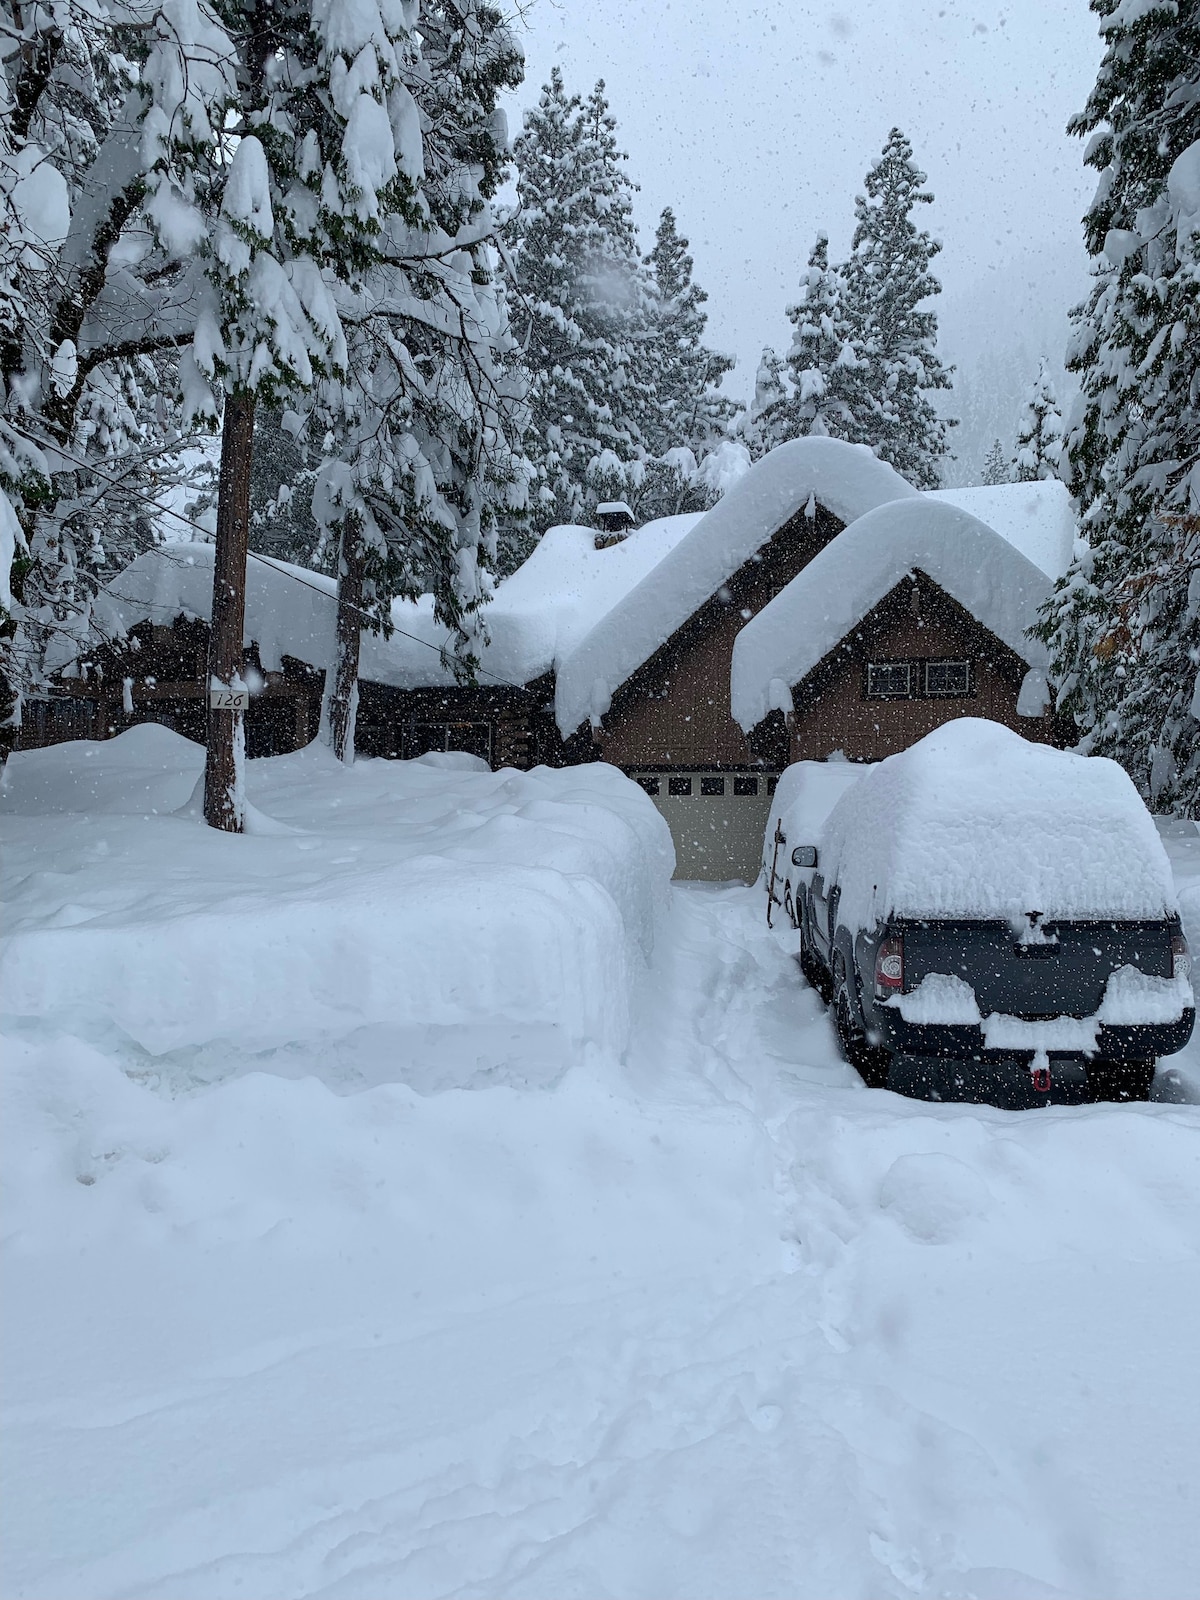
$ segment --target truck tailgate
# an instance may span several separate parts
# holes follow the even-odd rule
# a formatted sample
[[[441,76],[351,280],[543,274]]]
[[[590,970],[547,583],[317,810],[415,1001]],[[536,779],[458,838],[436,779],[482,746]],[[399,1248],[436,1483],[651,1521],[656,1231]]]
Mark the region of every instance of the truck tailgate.
[[[904,990],[910,993],[928,974],[948,974],[961,978],[973,988],[980,1012],[1031,1018],[1056,1016],[1091,1017],[1099,1010],[1110,975],[1128,965],[1151,977],[1171,977],[1170,929],[1165,922],[1064,922],[1044,924],[1034,939],[1003,922],[904,922]]]

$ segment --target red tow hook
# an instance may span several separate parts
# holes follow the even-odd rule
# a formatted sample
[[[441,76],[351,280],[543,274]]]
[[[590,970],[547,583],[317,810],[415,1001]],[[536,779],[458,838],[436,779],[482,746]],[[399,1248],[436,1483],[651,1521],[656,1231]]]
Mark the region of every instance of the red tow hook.
[[[1031,1073],[1032,1087],[1035,1093],[1049,1093],[1051,1086],[1051,1071],[1048,1063],[1037,1063],[1036,1058],[1030,1069]]]

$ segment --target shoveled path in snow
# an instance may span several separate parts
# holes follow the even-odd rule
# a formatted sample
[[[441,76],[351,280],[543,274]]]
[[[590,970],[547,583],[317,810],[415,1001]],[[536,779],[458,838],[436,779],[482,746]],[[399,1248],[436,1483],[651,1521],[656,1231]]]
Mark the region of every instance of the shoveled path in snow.
[[[593,1600],[930,1596],[1185,1600],[1200,1569],[1200,1395],[1193,1352],[1200,1301],[1200,1111],[1190,1103],[1005,1113],[986,1108],[931,1106],[868,1090],[838,1058],[827,1018],[780,941],[766,931],[756,890],[681,886],[641,999],[637,1044],[624,1064],[587,1060],[547,1092],[497,1087],[422,1097],[393,1085],[344,1096],[261,1069],[176,1101],[173,1149],[137,1169],[118,1153],[111,1178],[139,1202],[187,1211],[168,1248],[121,1223],[119,1252],[99,1235],[68,1266],[35,1255],[8,1275],[31,1315],[4,1358],[10,1452],[23,1466],[4,1487],[5,1596],[414,1600]]]

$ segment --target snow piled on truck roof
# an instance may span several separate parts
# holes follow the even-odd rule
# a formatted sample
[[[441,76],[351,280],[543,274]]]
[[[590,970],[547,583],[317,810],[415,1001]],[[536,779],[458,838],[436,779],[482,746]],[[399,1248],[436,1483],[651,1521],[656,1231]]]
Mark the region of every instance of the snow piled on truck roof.
[[[594,529],[572,525],[550,528],[521,569],[497,585],[495,596],[482,614],[490,639],[480,653],[482,679],[524,685],[550,671],[604,615],[684,538],[702,515],[694,513],[652,521],[608,548],[596,549]],[[284,654],[326,670],[333,661],[336,582],[325,575],[272,558],[252,555],[248,564],[244,641],[257,644],[264,670],[279,671]],[[119,638],[140,621],[169,625],[179,615],[208,621],[211,611],[214,545],[178,542],[145,553],[112,580],[96,600],[95,618],[104,635]],[[413,602],[396,600],[391,609],[396,631],[390,639],[364,632],[361,649],[360,678],[400,688],[452,686],[456,679],[440,655],[451,646],[451,633],[436,621],[431,595]],[[64,638],[49,663],[50,671],[61,670],[78,652],[78,646]]]
[[[838,922],[852,930],[870,928],[893,917],[987,918],[1022,925],[1031,911],[1047,920],[1158,919],[1179,912],[1170,865],[1154,823],[1126,772],[1110,759],[1081,756],[1025,740],[1000,724],[968,717],[946,724],[864,774],[835,806],[823,828],[819,846],[822,870],[835,874],[840,890]]]
[[[1025,636],[1052,587],[1046,575],[990,527],[964,511],[924,494],[878,507],[859,518],[826,547],[737,635],[732,656],[731,703],[734,718],[747,733],[774,709],[789,709],[789,689],[802,681],[895,586],[919,569],[1033,668],[1042,671],[1048,662],[1044,645]]]
[[[569,737],[585,720],[602,717],[614,692],[792,518],[810,503],[819,503],[845,524],[884,502],[921,497],[917,490],[866,447],[826,438],[802,438],[780,445],[752,467],[658,564],[598,621],[579,646],[561,662],[556,686],[556,716],[561,733]]]

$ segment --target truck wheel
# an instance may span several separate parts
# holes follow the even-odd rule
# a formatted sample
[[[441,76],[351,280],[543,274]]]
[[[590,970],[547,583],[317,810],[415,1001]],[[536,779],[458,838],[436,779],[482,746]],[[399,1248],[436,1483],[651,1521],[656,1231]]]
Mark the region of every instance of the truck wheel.
[[[1155,1072],[1155,1061],[1122,1061],[1095,1057],[1087,1066],[1087,1078],[1091,1098],[1095,1101],[1145,1101],[1150,1098]]]
[[[844,974],[840,974],[834,1002],[835,1023],[842,1049],[846,1059],[858,1072],[869,1088],[887,1088],[891,1063],[891,1052],[885,1049],[871,1046],[856,1020]]]
[[[816,992],[824,1004],[829,1005],[832,991],[828,976],[821,962],[814,952],[808,932],[808,920],[804,904],[802,901],[799,906],[799,930],[800,966],[805,979]]]

